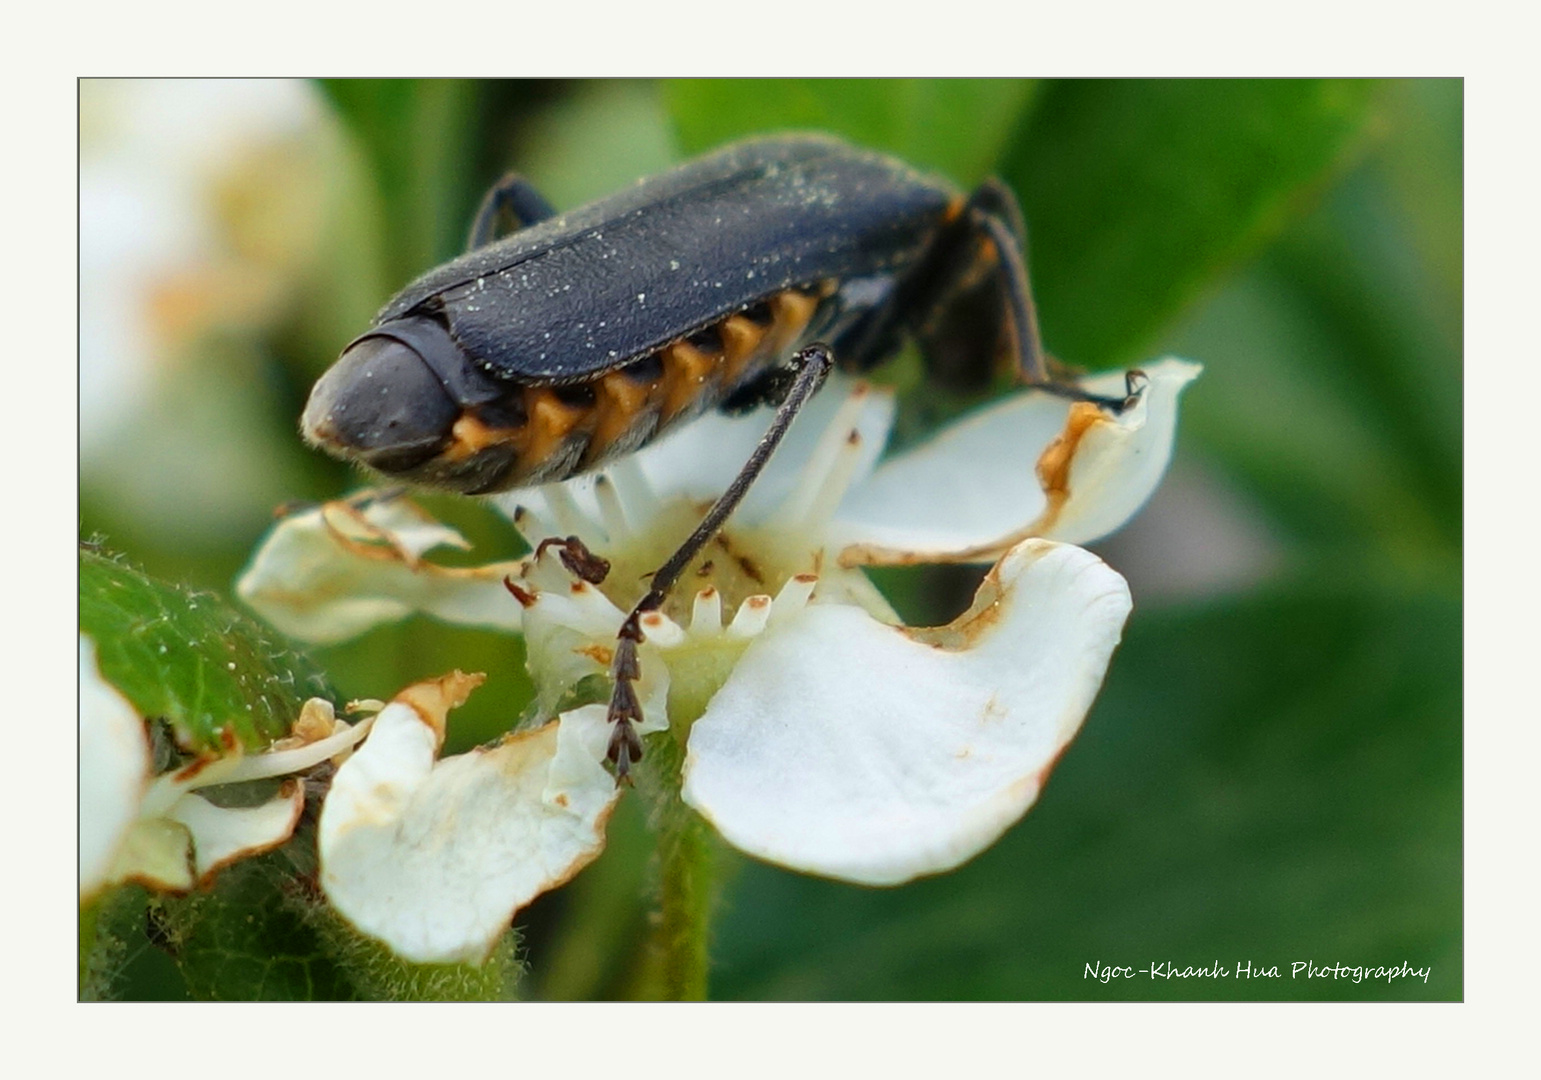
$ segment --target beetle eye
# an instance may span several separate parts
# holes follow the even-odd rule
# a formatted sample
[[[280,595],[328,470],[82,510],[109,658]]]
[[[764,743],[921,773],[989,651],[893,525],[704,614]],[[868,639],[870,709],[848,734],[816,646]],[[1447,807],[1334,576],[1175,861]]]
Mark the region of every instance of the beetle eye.
[[[356,459],[388,473],[405,472],[434,456],[447,442],[459,411],[440,381],[415,349],[393,337],[369,336],[354,342],[314,387],[301,422],[306,439],[339,456]]]

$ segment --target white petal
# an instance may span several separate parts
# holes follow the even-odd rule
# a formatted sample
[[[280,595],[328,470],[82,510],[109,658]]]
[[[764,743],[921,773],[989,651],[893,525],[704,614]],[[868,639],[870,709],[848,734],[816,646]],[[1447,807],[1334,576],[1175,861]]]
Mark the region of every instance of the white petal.
[[[288,781],[271,801],[254,807],[232,808],[219,807],[197,794],[183,795],[165,816],[185,826],[192,837],[196,876],[205,884],[217,869],[243,858],[275,847],[287,840],[294,830],[304,806],[303,786],[297,781]]]
[[[1116,530],[1144,504],[1164,473],[1172,451],[1179,394],[1202,370],[1198,365],[1169,358],[1144,368],[1149,383],[1138,403],[1117,418],[1087,403],[1073,403],[1039,391],[1022,392],[947,428],[935,439],[886,461],[841,504],[829,533],[844,565],[993,560],[1010,546],[1032,535],[1084,544]],[[1082,385],[1092,393],[1115,397],[1124,394],[1124,375],[1117,373],[1086,380]]]
[[[554,711],[557,701],[584,677],[608,672],[612,658],[616,634],[625,616],[596,586],[570,579],[561,587],[526,593],[524,621],[527,666],[535,679],[538,698],[547,715]]]
[[[826,433],[853,394],[860,394],[858,406],[849,412],[850,419],[868,450],[856,474],[860,478],[870,472],[885,442],[894,415],[893,391],[840,375],[833,375],[799,414],[740,509],[744,520],[758,520],[792,491],[804,466],[814,455]],[[710,413],[638,455],[638,462],[658,496],[712,499],[724,492],[742,467],[768,427],[774,410],[766,406],[739,418]]]
[[[814,604],[756,641],[690,732],[683,796],[742,851],[792,868],[865,884],[892,884],[957,866],[991,843],[1027,810],[1060,752],[1079,728],[1100,684],[1131,604],[1124,580],[1085,550],[1032,539],[1014,548],[988,576],[969,612],[947,627],[912,632],[882,625],[850,606]]]
[[[398,955],[415,962],[478,962],[485,958],[519,908],[540,893],[566,881],[603,848],[603,826],[619,794],[610,775],[597,763],[605,748],[591,736],[603,720],[603,707],[590,707],[565,734],[566,719],[508,738],[498,745],[435,762],[446,707],[467,688],[449,688],[438,705],[420,692],[413,705],[399,697],[381,712],[365,744],[338,769],[318,826],[323,886],[334,906],[360,930],[387,943]]]
[[[453,623],[514,630],[520,626],[520,608],[505,591],[502,580],[520,571],[517,561],[467,568],[442,567],[421,559],[422,553],[441,544],[465,548],[465,540],[403,499],[367,503],[334,502],[283,519],[266,539],[237,583],[238,594],[255,610],[283,632],[310,642],[331,643],[348,639],[376,625],[421,612]]]
[[[101,678],[92,641],[83,634],[79,639],[79,896],[84,901],[107,881],[119,850],[138,813],[150,769],[149,747],[143,723],[131,704]]]
[[[127,832],[108,879],[114,882],[132,880],[153,888],[181,892],[192,888],[194,881],[189,859],[190,835],[186,827],[164,817],[139,818]]]

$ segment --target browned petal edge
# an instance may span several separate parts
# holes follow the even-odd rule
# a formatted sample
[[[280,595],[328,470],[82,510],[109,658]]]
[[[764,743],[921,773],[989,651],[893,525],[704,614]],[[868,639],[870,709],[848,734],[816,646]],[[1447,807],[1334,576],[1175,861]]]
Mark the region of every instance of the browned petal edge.
[[[392,700],[410,707],[435,734],[436,744],[442,745],[448,711],[464,703],[472,691],[487,679],[484,673],[463,673],[457,669],[443,676],[413,684],[397,694]]]
[[[1033,533],[1040,534],[1050,528],[1059,515],[1070,494],[1070,473],[1074,458],[1087,432],[1100,423],[1110,422],[1101,409],[1091,402],[1078,401],[1071,404],[1064,429],[1043,451],[1037,464],[1036,472],[1048,504],[1044,513],[1033,525]]]
[[[283,782],[276,797],[289,799],[291,813],[287,825],[275,839],[264,843],[244,848],[232,853],[224,859],[212,864],[197,881],[198,888],[206,888],[211,885],[218,872],[225,867],[243,859],[271,850],[285,843],[292,835],[303,811],[305,802],[304,785],[296,778],[289,778]],[[189,851],[190,862],[194,853]]]
[[[1062,759],[1075,735],[1079,730],[1079,724],[1069,739],[1062,741],[1054,751],[1049,761],[1042,766],[1035,775],[1035,783],[1040,791],[1046,784],[1049,777]]]
[[[402,545],[394,533],[369,521],[354,498],[324,503],[320,510],[322,524],[338,546],[345,552],[363,559],[402,565],[412,571],[477,581],[497,581],[509,575],[522,575],[527,568],[527,560],[517,560],[467,567],[446,567],[414,555]],[[439,524],[436,520],[408,500],[400,500],[425,524]],[[462,539],[458,542],[446,539],[445,543],[464,551],[471,546]],[[362,539],[348,531],[346,522],[367,538]]]
[[[579,852],[577,856],[562,873],[550,879],[540,891],[528,901],[512,908],[509,912],[502,929],[488,943],[479,963],[484,962],[513,923],[518,914],[542,895],[566,884],[602,854],[606,845],[608,822],[619,800],[622,789],[618,788],[607,805],[595,819],[595,841],[591,847]]]
[[[145,872],[137,871],[125,874],[120,878],[109,878],[100,884],[95,895],[99,895],[119,884],[137,884],[156,892],[177,896],[187,895],[194,888],[195,880],[192,870],[191,847],[191,832],[184,824],[160,818],[157,823],[180,833],[182,840],[182,867],[187,876],[187,884],[172,884]]]
[[[595,840],[592,845],[579,852],[578,856],[559,874],[548,881],[540,893],[547,892],[565,885],[599,856],[605,849],[608,823],[619,801],[623,789],[617,785],[606,805],[596,817],[594,825]],[[561,720],[552,719],[539,727],[505,734],[493,747],[479,747],[467,752],[473,754],[490,753],[511,745],[547,736]],[[511,924],[515,916],[535,898],[510,910],[507,921]],[[486,946],[488,956],[501,935]],[[565,803],[559,799],[556,804],[565,808]]]
[[[220,745],[217,751],[205,750],[195,758],[173,772],[172,779],[174,783],[185,783],[195,778],[209,767],[233,757],[241,756],[244,752],[232,730],[228,727],[221,727],[215,730]]]
[[[1008,550],[1027,539],[1044,534],[1053,527],[1070,495],[1070,475],[1073,463],[1086,434],[1099,424],[1113,423],[1099,407],[1089,402],[1078,401],[1071,404],[1064,428],[1041,452],[1035,470],[1046,500],[1045,510],[1027,526],[997,540],[952,552],[920,552],[891,549],[869,544],[852,544],[841,550],[837,559],[839,565],[848,568],[866,565],[893,566],[930,564],[975,563],[997,559]]]
[[[983,636],[998,624],[1004,612],[1002,602],[1005,592],[1000,579],[1000,563],[996,562],[985,575],[969,608],[948,624],[938,627],[915,627],[899,626],[894,628],[918,643],[955,652],[964,651],[974,647]],[[1034,545],[1033,562],[1058,546],[1050,541],[1039,540]]]
[[[355,500],[340,500],[323,503],[320,509],[321,522],[337,544],[349,553],[362,558],[388,562],[400,562],[415,570],[421,560],[401,545],[393,533],[369,521]],[[343,520],[368,539],[359,539],[349,533],[339,519]],[[430,518],[414,504],[406,503],[408,507],[426,522]]]
[[[565,884],[596,859],[605,849],[608,823],[619,801],[623,788],[618,784],[607,804],[596,817],[594,825],[595,841],[591,847],[584,849],[565,871],[552,879],[544,891],[549,891]],[[511,914],[510,918],[520,910],[516,908]]]

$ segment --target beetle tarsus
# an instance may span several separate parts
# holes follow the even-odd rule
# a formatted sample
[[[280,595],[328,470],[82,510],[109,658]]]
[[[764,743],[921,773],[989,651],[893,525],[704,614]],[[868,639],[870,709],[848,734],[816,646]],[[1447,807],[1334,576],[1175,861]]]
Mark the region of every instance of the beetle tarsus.
[[[1113,396],[1093,394],[1072,384],[1052,381],[1029,383],[1025,385],[1027,389],[1038,390],[1074,401],[1088,402],[1118,415],[1137,403],[1148,384],[1148,377],[1140,369],[1131,369],[1125,373],[1126,394],[1119,396]]]
[[[640,603],[623,623],[618,635],[611,671],[614,682],[607,718],[613,726],[607,749],[607,760],[614,764],[618,780],[629,781],[630,764],[641,760],[644,752],[640,737],[634,725],[642,721],[643,713],[636,695],[634,683],[640,677],[640,665],[636,647],[646,638],[639,625],[644,606]],[[642,603],[654,600],[651,592]]]
[[[983,182],[968,199],[966,210],[979,232],[990,239],[996,247],[998,263],[1006,285],[1005,296],[1016,331],[1018,376],[1027,388],[1040,390],[1075,401],[1086,401],[1119,415],[1137,402],[1148,380],[1137,368],[1126,372],[1126,394],[1121,397],[1092,394],[1058,378],[1043,345],[1027,267],[1027,244],[1025,227],[1019,207],[1009,188],[996,179]]]
[[[610,568],[609,561],[594,554],[575,534],[564,538],[553,537],[542,540],[537,546],[534,556],[537,561],[550,548],[557,548],[559,558],[565,568],[577,578],[592,585],[602,584],[608,575]]]

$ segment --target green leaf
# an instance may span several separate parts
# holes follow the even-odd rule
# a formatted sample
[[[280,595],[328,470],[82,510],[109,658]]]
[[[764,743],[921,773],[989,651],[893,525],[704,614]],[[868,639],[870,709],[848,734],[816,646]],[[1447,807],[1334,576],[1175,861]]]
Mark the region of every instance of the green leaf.
[[[517,936],[509,932],[483,965],[415,965],[399,960],[382,945],[357,933],[327,905],[317,889],[313,833],[281,849],[223,869],[212,888],[183,896],[153,895],[133,884],[110,891],[92,913],[96,945],[83,972],[82,995],[93,999],[259,1001],[379,1000],[442,1001],[512,1000],[523,967],[516,958]]]
[[[185,750],[218,749],[221,745],[220,732],[228,731],[248,750],[265,749],[272,741],[288,734],[304,700],[312,696],[332,697],[324,676],[303,656],[213,594],[154,580],[106,556],[84,549],[80,552],[80,629],[95,642],[97,661],[105,679],[119,690],[144,717],[167,720]]]
[[[1185,404],[1184,433],[1264,502],[1282,531],[1342,566],[1345,555],[1365,572],[1434,582],[1454,595],[1460,589],[1462,512],[1460,276],[1448,261],[1460,238],[1461,86],[1455,79],[1392,83],[1379,105],[1387,134],[1358,166],[1267,255],[1203,305],[1165,345],[1209,363],[1202,384]]]
[[[1028,123],[1008,152],[1003,173],[1019,193],[1027,221],[1032,272],[1047,348],[1071,364],[1097,368],[1137,360],[1161,326],[1222,269],[1256,250],[1345,159],[1367,126],[1374,83],[1342,80],[1097,80],[1046,83]]]
[[[750,864],[730,895],[718,930],[714,996],[782,999],[1224,999],[1459,1000],[1461,996],[1461,612],[1458,604],[1436,600],[1314,594],[1304,585],[1216,610],[1136,615],[1100,701],[1036,806],[1000,843],[958,871],[891,890],[863,890]],[[1106,984],[1084,976],[1088,962],[1146,967],[1153,963],[1280,966],[1280,979],[1125,979]],[[1427,983],[1290,978],[1296,963],[1433,967]]]
[[[327,79],[320,84],[353,135],[372,170],[379,199],[379,232],[385,238],[392,283],[397,287],[461,250],[471,213],[480,194],[466,163],[475,157],[477,105],[482,88],[472,81],[453,79]]]
[[[279,852],[244,861],[222,871],[213,889],[180,897],[162,897],[151,901],[149,921],[153,944],[172,959],[192,999],[224,1001],[286,1001],[349,1000],[363,998],[340,965],[329,955],[311,922],[321,900],[306,890],[315,888],[292,875],[292,867],[285,853]]]
[[[964,186],[975,184],[994,169],[1018,118],[1034,93],[1031,81],[1014,79],[683,79],[666,82],[666,96],[683,149],[690,155],[745,135],[797,129],[815,129],[840,135],[862,146],[887,151],[922,169],[943,172]]]

